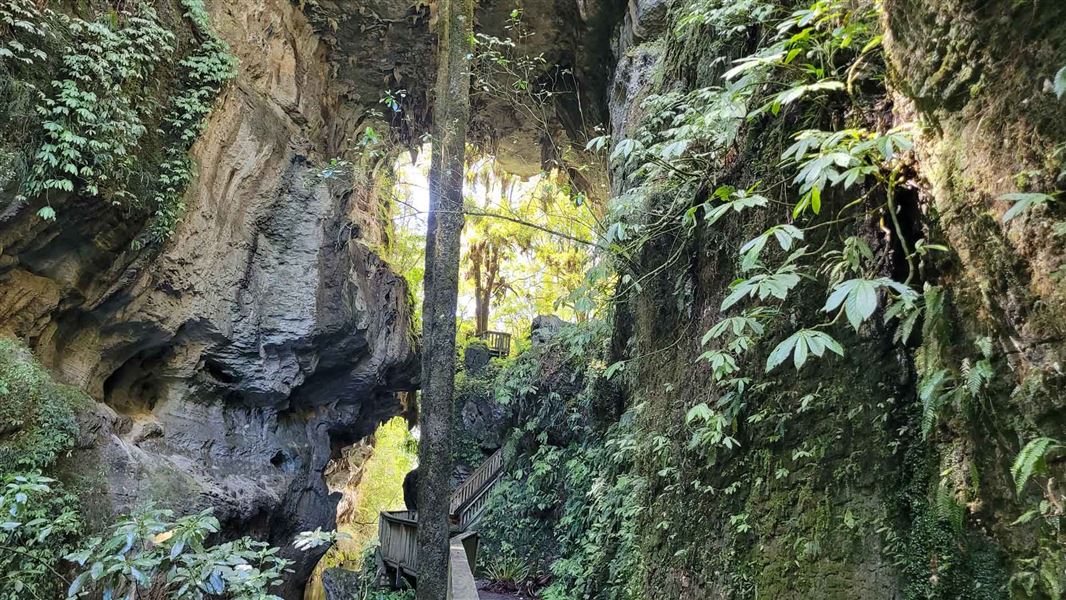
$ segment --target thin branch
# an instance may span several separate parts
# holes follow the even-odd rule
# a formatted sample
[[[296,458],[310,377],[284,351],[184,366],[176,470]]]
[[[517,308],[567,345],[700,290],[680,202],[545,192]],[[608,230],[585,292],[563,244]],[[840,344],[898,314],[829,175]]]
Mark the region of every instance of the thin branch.
[[[69,585],[69,580],[61,573],[54,568],[43,559],[21,549],[4,545],[0,545],[0,550],[8,551],[31,558],[36,562],[50,571],[62,581]]]
[[[510,216],[487,212],[464,210],[464,214],[468,216],[479,217],[497,218],[542,231],[542,232],[588,246],[597,247],[595,243],[575,237],[565,233],[551,229],[547,227]]]

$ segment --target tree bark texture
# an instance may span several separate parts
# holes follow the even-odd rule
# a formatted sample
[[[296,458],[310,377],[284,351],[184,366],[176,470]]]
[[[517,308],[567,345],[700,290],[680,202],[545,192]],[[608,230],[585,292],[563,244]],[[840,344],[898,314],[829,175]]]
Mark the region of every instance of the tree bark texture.
[[[440,26],[430,185],[423,320],[423,351],[421,433],[419,450],[418,519],[419,570],[416,596],[418,600],[444,600],[447,596],[449,549],[449,518],[451,462],[451,422],[455,367],[455,343],[461,231],[463,226],[463,191],[466,135],[469,116],[469,60],[473,18],[473,0],[442,0],[438,3]]]

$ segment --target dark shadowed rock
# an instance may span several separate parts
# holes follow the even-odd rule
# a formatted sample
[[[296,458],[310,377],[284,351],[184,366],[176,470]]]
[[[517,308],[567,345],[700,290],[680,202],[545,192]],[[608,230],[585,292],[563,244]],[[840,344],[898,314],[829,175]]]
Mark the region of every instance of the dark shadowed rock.
[[[533,345],[539,345],[545,343],[554,337],[557,332],[568,323],[555,315],[541,315],[534,318],[531,324],[531,341]]]
[[[323,571],[322,580],[326,600],[355,600],[361,598],[361,573],[352,570],[340,568],[330,568]]]
[[[482,340],[473,340],[468,344],[464,350],[464,361],[463,365],[464,369],[467,373],[472,375],[481,373],[489,366],[492,356],[487,345]]]

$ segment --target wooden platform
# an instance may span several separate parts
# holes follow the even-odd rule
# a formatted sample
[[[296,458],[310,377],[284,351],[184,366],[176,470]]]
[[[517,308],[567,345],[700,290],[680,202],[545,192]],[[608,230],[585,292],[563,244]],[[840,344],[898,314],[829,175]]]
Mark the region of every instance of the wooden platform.
[[[499,479],[503,466],[502,448],[486,460],[457,488],[452,496],[450,508],[453,533],[449,566],[449,599],[460,600],[474,600],[479,598],[472,572],[477,562],[478,542],[477,533],[466,531],[481,515],[486,507],[489,494]],[[379,558],[387,574],[394,585],[399,586],[406,580],[418,582],[417,511],[383,511],[379,517]]]

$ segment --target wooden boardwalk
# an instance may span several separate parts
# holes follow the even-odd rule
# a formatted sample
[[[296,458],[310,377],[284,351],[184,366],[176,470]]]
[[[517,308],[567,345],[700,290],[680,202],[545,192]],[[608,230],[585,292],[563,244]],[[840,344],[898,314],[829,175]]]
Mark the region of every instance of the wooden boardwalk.
[[[453,530],[449,567],[449,591],[448,600],[477,600],[478,594],[473,575],[473,568],[476,563],[478,544],[477,534],[466,530],[479,518],[486,508],[488,496],[500,477],[503,465],[503,452],[501,448],[479,466],[453,493],[450,506],[450,518]],[[383,511],[379,518],[379,555],[386,572],[395,584],[399,585],[405,578],[417,581],[418,571],[417,530],[417,511]]]

